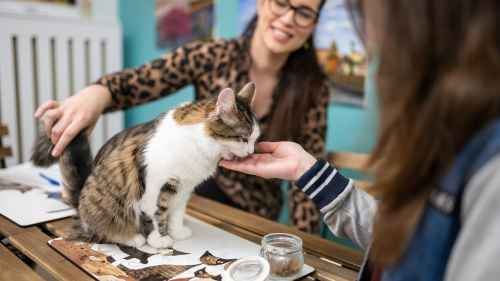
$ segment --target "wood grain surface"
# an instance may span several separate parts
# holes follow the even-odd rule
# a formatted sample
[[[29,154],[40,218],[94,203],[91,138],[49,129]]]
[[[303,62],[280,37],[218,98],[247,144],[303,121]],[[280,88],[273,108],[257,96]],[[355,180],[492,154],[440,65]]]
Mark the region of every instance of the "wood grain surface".
[[[0,216],[0,234],[8,238],[8,237],[27,232],[39,230],[39,228],[35,226],[26,227],[22,227],[16,224],[5,217],[1,215]]]
[[[51,238],[39,230],[35,231],[27,232],[9,237],[10,243],[43,268],[49,273],[59,280],[64,281],[77,280],[86,281],[95,280],[83,271],[53,249],[47,243]]]
[[[42,281],[45,280],[36,273],[28,266],[5,247],[2,245],[0,245],[0,280],[33,281]]]

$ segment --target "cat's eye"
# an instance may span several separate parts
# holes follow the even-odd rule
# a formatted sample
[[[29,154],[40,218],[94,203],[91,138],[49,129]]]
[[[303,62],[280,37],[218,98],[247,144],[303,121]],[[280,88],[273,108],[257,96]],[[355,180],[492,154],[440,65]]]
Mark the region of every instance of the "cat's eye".
[[[248,139],[246,138],[242,138],[242,140],[244,143],[248,143]]]

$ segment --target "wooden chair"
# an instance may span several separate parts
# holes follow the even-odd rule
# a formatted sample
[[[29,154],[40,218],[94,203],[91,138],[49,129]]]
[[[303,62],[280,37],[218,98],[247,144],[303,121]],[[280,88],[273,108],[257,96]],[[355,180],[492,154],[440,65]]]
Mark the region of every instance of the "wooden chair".
[[[0,158],[1,166],[0,168],[4,168],[6,167],[4,159],[7,157],[12,156],[12,151],[10,147],[3,147],[1,137],[9,134],[8,127],[6,126],[0,126]]]
[[[332,165],[337,169],[343,168],[362,172],[372,174],[376,174],[376,165],[373,167],[368,166],[370,155],[366,154],[353,153],[337,152],[333,151],[328,153],[328,162]],[[373,185],[373,183],[366,181],[358,180],[354,180],[354,185],[355,187],[368,193],[374,197],[376,197],[375,192],[371,188]]]

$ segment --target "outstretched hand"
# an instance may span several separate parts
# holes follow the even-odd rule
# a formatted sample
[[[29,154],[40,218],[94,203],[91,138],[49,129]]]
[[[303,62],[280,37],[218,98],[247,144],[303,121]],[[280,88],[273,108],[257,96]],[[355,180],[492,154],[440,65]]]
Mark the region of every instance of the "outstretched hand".
[[[111,101],[111,96],[108,89],[101,85],[90,85],[75,95],[60,103],[53,101],[48,101],[42,104],[35,112],[35,118],[41,118],[47,111],[44,123],[44,130],[47,136],[55,146],[52,152],[52,156],[58,157],[66,147],[80,131],[85,130],[86,135],[90,134],[103,110],[106,108]]]
[[[260,154],[253,154],[246,158],[241,162],[233,162],[226,160],[222,160],[219,164],[220,166],[245,173],[262,177],[267,179],[272,178],[278,178],[288,180],[297,180],[316,163],[316,159],[297,144],[292,142],[261,142],[259,145]]]

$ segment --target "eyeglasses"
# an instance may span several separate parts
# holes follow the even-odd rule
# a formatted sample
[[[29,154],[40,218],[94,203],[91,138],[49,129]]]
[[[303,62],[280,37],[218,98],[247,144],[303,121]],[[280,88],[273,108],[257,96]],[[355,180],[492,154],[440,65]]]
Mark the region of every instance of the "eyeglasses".
[[[294,12],[294,22],[297,26],[302,27],[309,27],[313,25],[316,21],[319,15],[317,12],[310,8],[301,6],[302,7],[297,7],[290,5],[289,0],[269,0],[270,10],[277,16],[281,16],[285,14],[288,10],[292,9]]]

